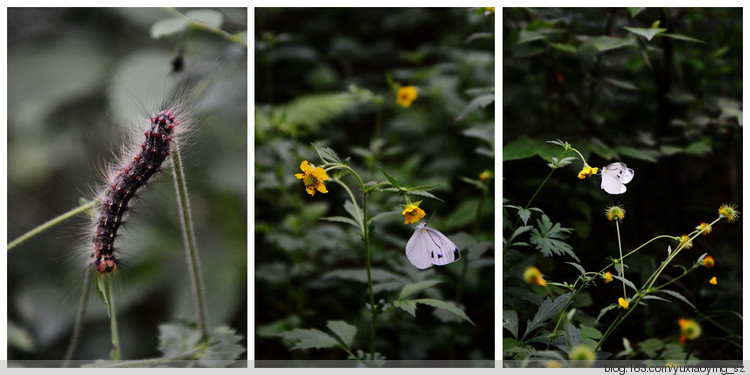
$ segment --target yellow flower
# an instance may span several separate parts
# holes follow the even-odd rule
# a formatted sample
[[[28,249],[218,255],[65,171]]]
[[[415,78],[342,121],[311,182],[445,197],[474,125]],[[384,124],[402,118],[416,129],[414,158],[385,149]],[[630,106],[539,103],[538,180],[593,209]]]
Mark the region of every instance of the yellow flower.
[[[702,234],[705,236],[709,234],[712,230],[712,226],[710,224],[703,222],[702,222],[694,229],[701,230],[704,232]]]
[[[494,177],[493,171],[485,170],[479,175],[480,180],[485,181],[486,181],[489,179]]]
[[[629,305],[629,302],[623,298],[621,296],[618,300],[618,304],[624,309],[627,309]]]
[[[493,12],[495,11],[495,7],[485,7],[485,9]]]
[[[407,204],[401,214],[405,216],[405,220],[404,224],[415,223],[426,215],[425,211],[418,207],[421,201],[417,201],[419,202]]]
[[[604,278],[604,282],[605,284],[610,282],[614,280],[613,279],[612,275],[610,271],[607,271],[602,277]]]
[[[727,222],[731,223],[739,219],[740,215],[740,212],[736,210],[736,204],[724,204],[720,206],[718,211],[719,215],[727,219]]]
[[[594,365],[596,359],[594,351],[588,346],[584,344],[580,344],[569,351],[569,357],[574,367],[590,367]]]
[[[715,265],[715,260],[711,255],[707,255],[703,260],[703,265],[707,268],[713,268]]]
[[[542,276],[538,268],[532,266],[527,268],[524,272],[523,276],[527,283],[539,285],[546,286],[547,283]]]
[[[701,326],[695,321],[691,319],[686,319],[682,318],[678,321],[682,334],[680,340],[683,344],[685,340],[693,340],[697,338],[701,335]]]
[[[398,90],[397,97],[397,104],[403,107],[408,108],[411,104],[418,96],[417,90],[415,86],[406,86],[402,87]]]
[[[689,249],[692,248],[693,244],[692,240],[689,237],[689,236],[683,234],[680,238],[679,237],[680,242],[679,246],[684,246],[685,249]]]
[[[327,181],[328,177],[324,169],[320,167],[314,168],[316,167],[310,165],[307,160],[301,162],[300,169],[304,172],[295,174],[296,178],[303,180],[307,193],[314,196],[316,190],[322,193],[328,193],[323,181]]]
[[[718,281],[717,283],[717,278],[715,276],[713,277],[709,280],[709,283],[712,285],[717,285]]]
[[[594,175],[596,175],[598,171],[598,168],[596,167],[593,168],[586,164],[583,169],[579,172],[578,177],[580,179],[584,179],[589,176]]]
[[[618,204],[619,205],[609,206],[605,208],[605,215],[607,219],[611,221],[617,217],[618,221],[622,221],[624,218],[626,211],[622,206]]]

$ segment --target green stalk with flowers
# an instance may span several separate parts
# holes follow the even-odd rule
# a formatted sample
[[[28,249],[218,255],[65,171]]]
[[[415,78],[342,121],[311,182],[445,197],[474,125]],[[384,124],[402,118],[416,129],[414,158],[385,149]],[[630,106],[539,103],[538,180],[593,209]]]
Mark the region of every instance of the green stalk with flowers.
[[[376,322],[379,315],[398,309],[409,312],[413,317],[417,304],[426,304],[449,312],[474,325],[462,309],[450,302],[427,298],[417,299],[405,299],[410,295],[435,285],[440,281],[428,281],[406,284],[397,298],[389,304],[382,300],[376,304],[373,283],[371,257],[371,229],[380,215],[368,216],[368,200],[372,192],[395,192],[403,197],[406,203],[402,207],[401,215],[405,218],[404,224],[416,223],[426,215],[425,211],[419,207],[422,201],[413,202],[409,197],[409,193],[438,199],[427,191],[437,186],[409,186],[400,184],[385,171],[380,169],[386,180],[378,182],[365,183],[359,174],[349,164],[349,158],[342,160],[331,147],[319,149],[312,143],[313,151],[323,163],[317,167],[304,160],[300,166],[302,173],[298,173],[294,176],[303,182],[306,192],[312,197],[317,193],[328,193],[325,181],[335,182],[343,188],[349,199],[344,205],[351,217],[339,216],[324,218],[329,221],[350,224],[359,231],[363,242],[365,267],[367,279],[368,302],[365,309],[370,313],[369,336],[369,355],[365,356],[361,351],[356,354],[352,348],[353,338],[357,330],[355,326],[342,321],[328,321],[327,327],[333,332],[334,337],[315,329],[297,329],[279,334],[285,338],[297,341],[292,349],[338,347],[345,351],[350,358],[369,365],[383,358],[376,351]],[[348,175],[353,176],[357,187],[361,192],[359,203],[352,188],[343,179]]]
[[[577,262],[565,262],[576,268],[580,274],[573,283],[547,281],[535,265],[527,265],[522,274],[522,278],[526,283],[542,288],[549,297],[541,304],[535,316],[528,322],[525,333],[520,334],[518,325],[519,319],[515,310],[504,310],[504,328],[512,333],[514,346],[505,341],[505,359],[539,360],[545,365],[592,366],[603,345],[612,334],[632,313],[643,300],[669,301],[661,296],[673,297],[697,309],[688,299],[676,291],[667,288],[700,267],[710,269],[715,266],[715,260],[711,255],[703,254],[688,268],[681,266],[684,272],[661,284],[656,281],[684,249],[690,249],[696,237],[709,234],[715,224],[724,219],[730,224],[739,219],[740,213],[734,204],[723,204],[718,210],[718,216],[711,224],[702,222],[689,234],[680,236],[658,235],[623,255],[620,227],[626,213],[622,204],[608,206],[604,212],[607,220],[614,221],[618,248],[618,257],[610,259],[609,263],[598,272],[586,272],[571,247],[562,241],[570,230],[552,222],[541,210],[530,205],[557,168],[571,163],[576,157],[564,157],[567,152],[575,152],[584,164],[577,177],[583,179],[597,174],[598,168],[590,167],[581,153],[566,142],[551,141],[565,149],[561,155],[548,164],[552,169],[524,208],[510,204],[504,207],[518,210],[518,216],[504,245],[504,258],[513,260],[516,255],[515,247],[535,245],[545,256],[566,255],[573,257]],[[612,303],[600,310],[596,323],[608,312],[618,308],[618,314],[602,334],[592,327],[576,328],[572,319],[577,310],[571,306],[585,289],[600,279],[606,284],[616,278],[622,282],[622,296],[618,298],[617,303]],[[676,250],[669,248],[667,256],[646,279],[640,288],[625,277],[625,259],[661,239],[666,239],[677,242]],[[681,318],[678,323],[682,333],[679,340],[682,345],[700,336],[701,327],[694,319]],[[543,215],[536,228],[528,223],[533,211]],[[546,346],[544,352],[531,349],[534,342],[544,342]],[[563,341],[568,344],[561,347],[567,358],[550,347],[560,346]],[[519,239],[526,233],[530,233],[530,242],[524,242]],[[632,355],[632,350],[618,353],[619,356]],[[568,292],[557,295],[557,290],[550,287],[560,288]],[[717,280],[714,275],[708,283],[716,286]],[[706,316],[707,320],[721,329],[724,328]],[[634,295],[628,298],[628,287],[634,291]],[[617,276],[608,270],[614,266]],[[691,358],[688,352],[684,358]],[[519,227],[521,220],[524,225]]]

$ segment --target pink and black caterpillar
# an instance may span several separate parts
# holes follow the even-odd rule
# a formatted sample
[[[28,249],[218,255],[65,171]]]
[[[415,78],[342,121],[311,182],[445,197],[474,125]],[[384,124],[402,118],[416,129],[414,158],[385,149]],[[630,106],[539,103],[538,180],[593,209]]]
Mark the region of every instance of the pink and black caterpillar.
[[[150,118],[150,128],[144,133],[145,139],[141,146],[140,152],[129,161],[125,167],[118,170],[110,180],[109,190],[102,201],[96,225],[94,244],[93,249],[94,267],[99,274],[106,274],[112,272],[118,263],[115,253],[114,243],[119,228],[123,222],[123,216],[127,211],[129,202],[134,196],[138,189],[145,184],[152,176],[158,172],[170,153],[171,142],[175,132],[175,128],[181,124],[176,118],[175,111],[168,109]]]

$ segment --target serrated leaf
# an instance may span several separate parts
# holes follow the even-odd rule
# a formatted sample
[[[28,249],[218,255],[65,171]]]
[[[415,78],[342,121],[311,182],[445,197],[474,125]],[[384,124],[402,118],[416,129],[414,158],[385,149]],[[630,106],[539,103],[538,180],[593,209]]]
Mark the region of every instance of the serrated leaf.
[[[403,287],[399,295],[398,299],[401,300],[418,291],[429,288],[442,282],[441,280],[427,280],[422,282],[412,283],[408,284]]]
[[[514,338],[518,338],[518,319],[517,312],[513,310],[503,310],[503,327],[509,331],[510,331]]]
[[[403,310],[408,313],[414,317],[416,317],[416,302],[411,300],[396,300],[398,301],[394,301],[394,306],[395,306]]]
[[[198,362],[201,367],[225,367],[232,364],[246,349],[239,344],[242,340],[242,336],[236,334],[234,330],[224,326],[216,328],[210,335],[207,349],[203,351]]]
[[[342,163],[336,152],[331,148],[327,147],[320,150],[320,154],[323,158],[327,162],[331,161],[339,163]]]
[[[666,31],[668,29],[660,28],[642,28],[628,27],[624,27],[624,29],[634,34],[641,36],[645,38],[649,41],[655,36]]]
[[[184,15],[198,22],[212,27],[217,29],[221,27],[223,23],[223,17],[222,13],[214,10],[205,9],[195,10],[186,12]]]
[[[159,38],[179,33],[187,29],[190,21],[182,17],[176,17],[174,18],[170,18],[158,21],[151,26],[150,33],[152,39],[159,39]]]
[[[581,330],[575,327],[572,323],[568,322],[565,327],[563,335],[570,348],[577,346],[582,343]]]
[[[534,227],[531,231],[531,238],[530,242],[535,245],[537,250],[540,250],[543,255],[547,257],[554,255],[568,255],[572,257],[577,261],[580,261],[573,251],[571,246],[563,241],[572,230],[571,228],[564,228],[558,223],[553,224],[547,215],[542,215],[541,219],[537,219],[537,223],[538,229]]]
[[[401,187],[395,179],[386,172],[385,171],[384,169],[380,168],[381,172],[392,185],[397,189],[401,189]]]
[[[449,312],[467,321],[471,324],[475,326],[477,325],[466,315],[464,311],[454,304],[450,302],[432,299],[416,299],[418,300],[413,300],[414,302],[429,305]]]
[[[338,346],[339,344],[337,340],[331,336],[317,329],[295,329],[291,331],[278,334],[282,338],[293,342],[293,346],[289,350],[302,349],[309,349],[313,348],[315,349],[330,348]]]
[[[343,321],[328,321],[326,325],[328,329],[332,331],[341,340],[345,347],[350,348],[352,344],[354,336],[356,335],[357,329],[356,327],[347,323]]]
[[[570,293],[566,293],[559,296],[553,301],[549,297],[545,298],[541,305],[534,316],[531,321],[527,321],[527,327],[522,339],[525,339],[528,334],[534,330],[544,325],[549,320],[561,312],[567,303]]]
[[[430,198],[437,200],[441,202],[445,202],[443,200],[437,197],[431,193],[424,191],[410,191],[409,194],[417,195],[418,196],[422,196]]]
[[[199,330],[193,327],[190,327],[182,323],[169,323],[158,326],[159,336],[159,344],[158,349],[166,357],[176,356],[196,349],[200,342],[201,334]]]

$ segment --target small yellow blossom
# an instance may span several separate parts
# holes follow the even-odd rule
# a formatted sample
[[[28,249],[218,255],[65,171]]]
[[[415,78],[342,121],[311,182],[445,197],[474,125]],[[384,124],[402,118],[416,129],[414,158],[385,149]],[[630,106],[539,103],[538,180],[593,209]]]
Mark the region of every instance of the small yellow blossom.
[[[709,234],[712,230],[712,226],[710,224],[703,222],[702,222],[694,229],[701,230],[704,232],[702,234],[705,236]]]
[[[479,175],[480,180],[485,181],[486,181],[489,179],[494,177],[493,171],[485,170]]]
[[[398,90],[397,97],[397,104],[405,108],[409,108],[411,104],[418,96],[417,90],[415,86],[406,86],[402,87]]]
[[[571,364],[575,367],[590,367],[594,365],[596,358],[594,351],[588,346],[584,344],[581,344],[577,346],[572,348],[569,353],[569,357],[571,361]]]
[[[682,333],[680,338],[680,342],[684,344],[685,340],[693,340],[697,338],[701,335],[701,326],[695,321],[691,319],[687,319],[681,318],[678,322]]]
[[[727,219],[727,222],[731,223],[739,219],[740,215],[740,212],[736,210],[736,204],[724,204],[720,206],[718,211],[719,215]]]
[[[607,219],[611,221],[614,219],[618,219],[618,221],[622,221],[623,220],[626,213],[626,210],[619,204],[617,205],[609,206],[605,208],[605,215]]]
[[[604,278],[604,282],[605,284],[610,282],[614,280],[613,279],[612,275],[610,271],[607,271],[602,277]]]
[[[623,298],[621,296],[618,300],[618,304],[624,309],[627,309],[629,306],[629,302]]]
[[[707,268],[709,269],[714,267],[715,265],[715,259],[711,255],[707,255],[703,260],[703,265]]]
[[[589,176],[594,175],[596,175],[598,171],[598,168],[596,167],[593,168],[586,164],[583,169],[579,172],[578,177],[580,179],[584,179]]]
[[[554,360],[547,362],[545,367],[548,368],[562,368],[562,364],[558,361]]]
[[[405,216],[405,220],[404,224],[415,223],[426,215],[425,211],[418,207],[421,201],[417,201],[419,202],[407,204],[401,214]]]
[[[692,248],[693,244],[692,240],[689,237],[689,236],[683,234],[680,238],[679,237],[680,242],[679,246],[684,246],[685,249],[689,249]]]
[[[295,174],[296,178],[303,180],[306,190],[311,196],[314,196],[316,190],[322,193],[327,193],[327,190],[323,182],[329,179],[324,169],[320,167],[314,168],[316,167],[310,165],[306,159],[301,163],[300,168],[303,172]]]
[[[713,285],[717,285],[717,279],[715,275],[714,277],[712,277],[709,281],[710,284]]]
[[[541,275],[541,273],[538,268],[532,266],[527,268],[524,272],[523,276],[527,283],[539,285],[546,286],[547,283]]]

